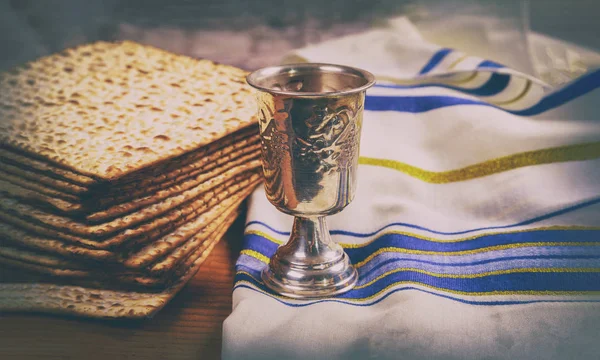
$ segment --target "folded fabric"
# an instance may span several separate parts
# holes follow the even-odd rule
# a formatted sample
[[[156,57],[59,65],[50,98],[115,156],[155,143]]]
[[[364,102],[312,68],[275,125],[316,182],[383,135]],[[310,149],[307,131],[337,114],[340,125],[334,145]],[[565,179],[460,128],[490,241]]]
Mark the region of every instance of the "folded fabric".
[[[363,33],[298,50],[286,58],[285,62],[308,61],[352,65],[374,72],[379,82],[366,93],[357,197],[343,212],[327,218],[335,241],[343,245],[361,277],[356,288],[338,297],[307,301],[292,300],[272,293],[260,280],[260,274],[279,245],[287,240],[293,220],[270,205],[261,186],[250,198],[244,246],[239,258],[233,296],[233,311],[223,325],[223,359],[592,359],[600,354],[600,130],[600,90],[600,71],[587,70],[585,74],[558,88],[497,63],[423,41],[407,21],[402,26]]]

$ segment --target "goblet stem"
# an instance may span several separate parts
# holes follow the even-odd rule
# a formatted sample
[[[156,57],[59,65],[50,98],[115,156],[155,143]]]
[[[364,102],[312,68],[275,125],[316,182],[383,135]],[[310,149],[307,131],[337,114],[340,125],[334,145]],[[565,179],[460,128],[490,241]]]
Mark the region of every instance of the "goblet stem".
[[[289,240],[286,244],[279,247],[276,253],[272,258],[269,265],[262,274],[263,280],[268,287],[285,296],[296,298],[315,298],[336,295],[350,290],[355,284],[358,278],[357,272],[352,266],[348,257],[341,246],[332,240],[324,216],[310,217],[304,217],[296,216]]]
[[[289,242],[281,248],[279,254],[283,261],[293,261],[298,258],[300,262],[293,262],[298,266],[310,268],[327,266],[329,262],[335,262],[340,260],[344,255],[342,248],[332,240],[329,231],[325,217],[321,216],[317,217],[295,217]]]

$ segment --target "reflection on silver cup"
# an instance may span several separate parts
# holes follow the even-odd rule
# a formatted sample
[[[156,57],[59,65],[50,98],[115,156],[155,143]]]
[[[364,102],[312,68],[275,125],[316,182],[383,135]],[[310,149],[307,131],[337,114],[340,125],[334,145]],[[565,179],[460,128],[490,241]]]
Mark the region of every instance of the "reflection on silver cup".
[[[295,217],[290,240],[279,248],[262,275],[265,284],[278,293],[291,297],[309,298],[335,295],[350,290],[357,281],[357,273],[342,248],[331,240],[325,217],[341,211],[353,200],[357,182],[357,171],[365,91],[375,83],[373,75],[363,70],[337,65],[308,63],[265,68],[252,73],[246,78],[249,84],[258,89],[259,120],[266,194],[270,202],[279,210]]]

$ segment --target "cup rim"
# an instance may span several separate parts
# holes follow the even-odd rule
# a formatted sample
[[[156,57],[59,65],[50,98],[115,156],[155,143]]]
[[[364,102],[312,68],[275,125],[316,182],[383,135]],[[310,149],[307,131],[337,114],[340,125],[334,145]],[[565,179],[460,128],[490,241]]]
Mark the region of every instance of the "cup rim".
[[[254,88],[275,95],[285,95],[297,97],[321,97],[325,96],[329,97],[347,95],[364,91],[373,86],[376,80],[374,75],[370,72],[363,69],[350,66],[330,63],[320,63],[309,62],[305,63],[296,63],[279,65],[264,67],[254,71],[246,76],[247,83]],[[308,69],[321,69],[322,71],[343,73],[357,75],[365,79],[366,83],[360,86],[345,90],[330,92],[305,92],[299,91],[279,90],[264,86],[259,85],[259,80],[269,76],[288,72],[292,70],[301,69]]]

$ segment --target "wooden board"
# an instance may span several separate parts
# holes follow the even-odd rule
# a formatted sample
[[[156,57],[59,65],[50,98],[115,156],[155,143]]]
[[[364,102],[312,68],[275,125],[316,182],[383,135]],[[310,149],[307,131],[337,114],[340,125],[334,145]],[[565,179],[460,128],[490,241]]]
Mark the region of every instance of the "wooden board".
[[[234,273],[234,265],[241,248],[244,221],[246,214],[243,212],[220,243],[215,248],[197,275],[167,306],[152,319],[141,321],[97,321],[42,315],[0,314],[0,359],[6,360],[19,359],[116,359],[220,359],[222,328],[222,323],[230,313],[232,304],[231,295]]]

